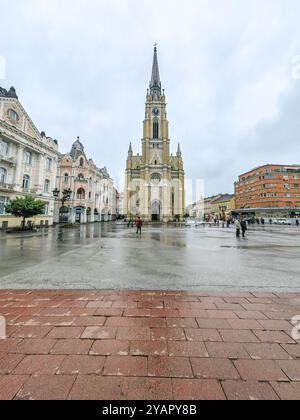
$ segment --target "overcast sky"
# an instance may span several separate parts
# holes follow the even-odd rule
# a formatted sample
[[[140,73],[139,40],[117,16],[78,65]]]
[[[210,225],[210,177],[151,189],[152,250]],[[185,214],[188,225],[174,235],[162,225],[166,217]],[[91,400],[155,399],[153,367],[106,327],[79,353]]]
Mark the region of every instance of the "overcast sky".
[[[38,128],[59,141],[61,152],[67,153],[78,134],[86,148],[86,152],[99,167],[107,166],[111,175],[117,182],[125,167],[129,142],[132,141],[135,153],[140,152],[145,96],[150,79],[154,42],[159,43],[159,58],[161,77],[167,95],[172,151],[176,153],[177,141],[181,142],[187,179],[205,179],[205,195],[233,192],[233,184],[238,175],[264,163],[300,164],[300,1],[296,0],[140,0],[18,0],[11,2],[0,0],[1,29],[0,54],[6,61],[6,80],[0,80],[1,87],[15,86],[21,102]]]

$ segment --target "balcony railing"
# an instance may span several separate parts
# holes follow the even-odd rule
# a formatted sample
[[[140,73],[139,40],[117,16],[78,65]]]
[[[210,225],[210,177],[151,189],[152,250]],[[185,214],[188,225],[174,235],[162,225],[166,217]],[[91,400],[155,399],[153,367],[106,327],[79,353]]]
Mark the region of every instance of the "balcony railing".
[[[12,190],[14,189],[14,185],[13,184],[9,184],[5,182],[0,182],[0,189],[3,190]]]
[[[1,160],[12,165],[16,165],[16,159],[14,157],[10,157],[6,155],[0,154],[0,160]]]

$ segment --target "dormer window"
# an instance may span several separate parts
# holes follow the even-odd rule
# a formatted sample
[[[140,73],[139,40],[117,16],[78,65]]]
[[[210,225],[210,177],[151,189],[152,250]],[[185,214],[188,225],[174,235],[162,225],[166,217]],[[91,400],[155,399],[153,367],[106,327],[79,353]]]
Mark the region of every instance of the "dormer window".
[[[80,158],[79,165],[81,167],[85,166],[84,165],[84,159],[82,158]]]
[[[17,122],[19,118],[17,112],[11,109],[9,109],[8,112],[8,118],[13,121],[16,122]]]

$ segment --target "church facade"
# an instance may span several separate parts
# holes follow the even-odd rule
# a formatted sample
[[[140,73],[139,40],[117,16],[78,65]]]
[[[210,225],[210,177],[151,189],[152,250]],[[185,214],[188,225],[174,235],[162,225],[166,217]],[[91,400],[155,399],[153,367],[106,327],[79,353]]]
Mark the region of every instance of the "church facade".
[[[142,153],[135,156],[130,143],[126,166],[124,202],[124,210],[127,220],[139,216],[145,221],[152,222],[166,222],[174,220],[183,220],[185,212],[185,175],[182,155],[179,143],[176,155],[170,154],[169,123],[167,117],[167,106],[165,92],[162,88],[158,62],[157,48],[155,45],[150,88],[147,92],[145,111],[145,119],[143,125]]]

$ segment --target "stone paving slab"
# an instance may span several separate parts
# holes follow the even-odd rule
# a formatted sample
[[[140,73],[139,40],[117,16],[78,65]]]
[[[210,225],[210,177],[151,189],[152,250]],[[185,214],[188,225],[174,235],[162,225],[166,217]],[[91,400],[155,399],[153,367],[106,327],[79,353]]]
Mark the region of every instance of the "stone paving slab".
[[[252,293],[132,291],[60,291],[0,290],[0,316],[5,316],[7,323],[7,338],[0,341],[0,400],[86,399],[109,400],[230,400],[300,400],[300,343],[293,333],[292,317],[300,315],[300,294],[264,293]]]

